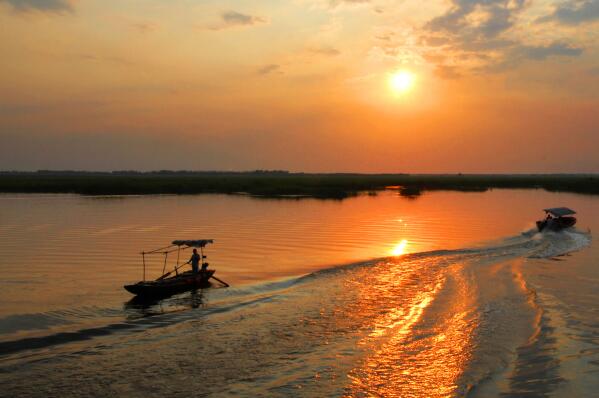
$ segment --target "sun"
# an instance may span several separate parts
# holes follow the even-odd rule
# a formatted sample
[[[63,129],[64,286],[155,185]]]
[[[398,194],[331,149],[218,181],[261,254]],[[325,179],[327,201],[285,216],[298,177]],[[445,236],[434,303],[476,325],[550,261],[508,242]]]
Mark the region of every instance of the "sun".
[[[389,80],[389,85],[393,92],[397,94],[403,94],[409,92],[413,87],[415,83],[416,78],[414,74],[410,71],[406,70],[400,70],[390,75]]]

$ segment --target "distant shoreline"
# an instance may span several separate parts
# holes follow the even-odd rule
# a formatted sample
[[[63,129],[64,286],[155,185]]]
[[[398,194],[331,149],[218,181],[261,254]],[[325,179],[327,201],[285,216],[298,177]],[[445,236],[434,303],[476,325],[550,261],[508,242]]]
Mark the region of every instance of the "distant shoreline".
[[[469,192],[483,192],[492,188],[513,189],[543,189],[549,191],[599,195],[599,174],[363,174],[341,173],[314,174],[310,173],[292,173],[283,171],[223,172],[213,171],[205,172],[171,171],[143,172],[124,171],[112,172],[56,171],[21,172],[5,171],[0,173],[0,193],[71,193],[85,195],[135,195],[158,194],[204,194],[211,193],[234,194],[243,193],[258,197],[277,198],[296,198],[307,197],[325,199],[344,199],[366,191],[372,194],[391,187],[397,189],[402,196],[416,197],[425,191],[442,190]]]

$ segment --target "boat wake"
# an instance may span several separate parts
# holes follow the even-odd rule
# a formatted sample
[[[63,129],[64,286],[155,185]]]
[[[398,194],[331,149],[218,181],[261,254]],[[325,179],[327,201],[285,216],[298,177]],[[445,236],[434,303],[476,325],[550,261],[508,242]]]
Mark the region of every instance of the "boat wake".
[[[549,232],[535,234],[534,237],[539,240],[541,244],[538,250],[530,255],[531,258],[553,258],[566,255],[584,248],[590,245],[591,241],[591,237],[590,233],[586,233],[575,230],[565,230],[560,232],[556,232],[548,231]]]

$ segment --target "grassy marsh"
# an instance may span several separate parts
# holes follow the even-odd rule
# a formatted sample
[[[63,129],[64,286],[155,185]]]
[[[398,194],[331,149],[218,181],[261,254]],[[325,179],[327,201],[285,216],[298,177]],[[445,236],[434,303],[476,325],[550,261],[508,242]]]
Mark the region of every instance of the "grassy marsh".
[[[273,172],[144,172],[78,172],[41,171],[37,172],[0,172],[0,192],[9,193],[73,193],[87,195],[193,194],[212,193],[234,194],[239,193],[267,197],[304,197],[341,199],[365,192],[374,193],[387,187],[396,187],[401,195],[413,197],[420,195],[423,191],[438,190],[471,191],[483,191],[495,188],[522,188],[590,194],[599,194],[599,175],[585,174],[494,175],[470,174],[437,175],[429,174],[320,174]]]

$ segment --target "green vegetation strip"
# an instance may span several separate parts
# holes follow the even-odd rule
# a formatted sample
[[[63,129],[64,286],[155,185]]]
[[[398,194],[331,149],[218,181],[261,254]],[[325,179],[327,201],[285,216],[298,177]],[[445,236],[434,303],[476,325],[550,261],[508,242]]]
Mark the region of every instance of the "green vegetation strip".
[[[599,175],[567,175],[563,174],[549,175],[427,175],[405,174],[317,174],[274,172],[151,172],[144,173],[131,172],[43,172],[0,172],[0,193],[74,193],[88,195],[190,194],[215,193],[233,194],[242,193],[265,197],[306,197],[340,199],[356,195],[361,192],[374,192],[395,186],[403,196],[416,196],[428,190],[481,191],[496,188],[524,189],[528,188],[587,194],[599,194]]]

